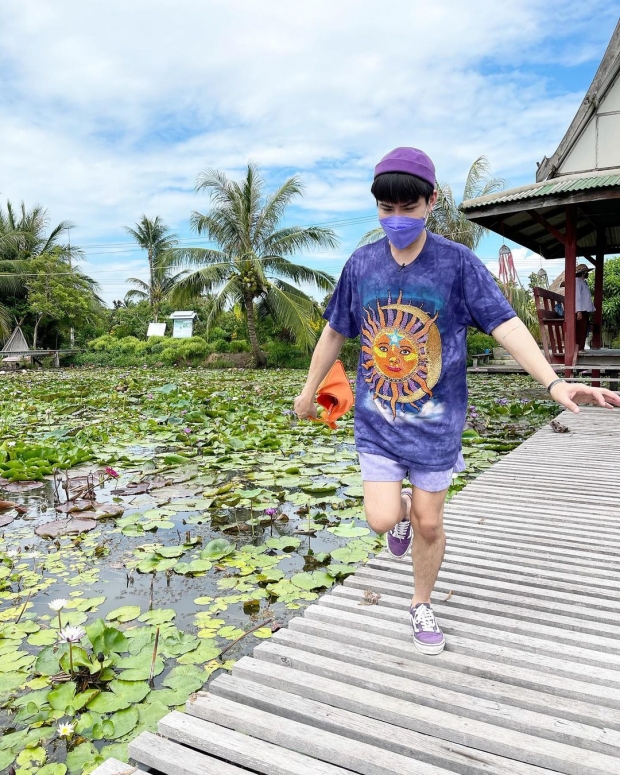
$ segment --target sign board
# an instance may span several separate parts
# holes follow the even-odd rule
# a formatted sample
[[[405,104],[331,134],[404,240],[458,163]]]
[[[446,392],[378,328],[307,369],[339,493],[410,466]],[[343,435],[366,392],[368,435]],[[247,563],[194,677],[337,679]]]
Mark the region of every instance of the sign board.
[[[193,334],[193,326],[194,320],[199,316],[193,311],[176,311],[170,315],[169,319],[173,320],[173,338],[190,338]]]
[[[179,318],[173,320],[173,338],[189,338],[192,336],[193,328],[193,319],[177,319]]]
[[[165,336],[166,328],[166,323],[150,323],[148,327],[147,333],[147,337],[156,336]]]

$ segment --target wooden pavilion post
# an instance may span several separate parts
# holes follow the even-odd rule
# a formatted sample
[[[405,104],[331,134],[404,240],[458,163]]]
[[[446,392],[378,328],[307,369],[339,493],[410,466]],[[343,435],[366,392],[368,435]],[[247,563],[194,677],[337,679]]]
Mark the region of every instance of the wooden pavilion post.
[[[596,261],[595,267],[594,300],[595,310],[593,316],[593,330],[592,345],[593,349],[600,349],[602,345],[602,315],[603,293],[604,264],[606,245],[606,236],[604,227],[598,227],[597,232]]]
[[[575,363],[577,353],[576,330],[576,277],[575,273],[576,265],[577,245],[575,205],[567,205],[566,210],[566,217],[565,268],[565,364],[568,371]]]

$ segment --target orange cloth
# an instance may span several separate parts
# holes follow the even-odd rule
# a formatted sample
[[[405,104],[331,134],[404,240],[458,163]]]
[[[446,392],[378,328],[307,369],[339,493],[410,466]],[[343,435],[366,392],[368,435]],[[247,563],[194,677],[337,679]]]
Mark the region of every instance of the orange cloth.
[[[337,360],[319,386],[316,399],[318,404],[325,409],[318,418],[310,418],[318,422],[325,422],[332,430],[337,428],[336,421],[354,406],[354,396],[348,378],[341,361]]]

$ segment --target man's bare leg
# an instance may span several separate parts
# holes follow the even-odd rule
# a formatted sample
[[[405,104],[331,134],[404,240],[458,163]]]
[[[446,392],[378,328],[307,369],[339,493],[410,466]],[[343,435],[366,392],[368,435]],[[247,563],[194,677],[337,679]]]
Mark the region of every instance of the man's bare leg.
[[[443,560],[446,539],[443,524],[443,514],[447,489],[439,492],[428,492],[414,487],[413,492],[410,515],[413,529],[412,557],[414,578],[414,594],[412,600],[414,606],[420,603],[430,603],[431,595]]]
[[[386,482],[379,482],[363,481],[364,495],[364,504],[366,516],[369,526],[377,533],[385,533],[391,529],[404,518],[410,508],[411,498],[402,494],[402,482],[398,481]]]

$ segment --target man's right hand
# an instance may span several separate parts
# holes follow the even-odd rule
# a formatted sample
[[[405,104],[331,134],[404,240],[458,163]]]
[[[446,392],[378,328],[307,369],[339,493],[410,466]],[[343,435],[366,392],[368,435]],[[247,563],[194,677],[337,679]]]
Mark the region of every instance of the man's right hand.
[[[302,393],[296,397],[294,401],[294,409],[295,413],[299,419],[308,419],[309,417],[316,418],[317,416],[317,408],[314,401],[314,396],[308,396]]]

